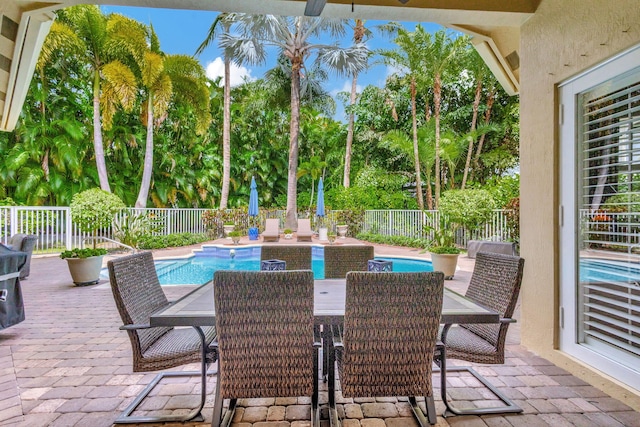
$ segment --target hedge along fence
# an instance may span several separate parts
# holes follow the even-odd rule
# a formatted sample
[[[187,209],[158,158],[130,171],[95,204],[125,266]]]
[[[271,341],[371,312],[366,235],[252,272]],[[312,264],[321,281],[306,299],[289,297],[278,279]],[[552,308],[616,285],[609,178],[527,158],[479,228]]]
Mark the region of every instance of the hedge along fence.
[[[39,236],[36,248],[37,253],[54,253],[80,246],[87,233],[82,233],[71,220],[69,207],[44,207],[0,206],[0,242],[7,243],[11,235],[19,233],[34,234]],[[213,239],[223,235],[222,226],[225,221],[233,221],[239,231],[246,233],[250,226],[257,226],[262,232],[266,218],[278,218],[283,229],[285,210],[261,210],[257,219],[249,218],[246,209],[236,209],[223,211],[206,209],[176,209],[154,208],[140,209],[128,208],[115,216],[138,214],[145,215],[153,220],[154,227],[148,232],[153,235],[164,235],[182,233],[207,233]],[[438,211],[402,210],[376,210],[360,211],[344,210],[342,211],[328,211],[322,222],[329,230],[334,231],[336,226],[342,223],[349,225],[348,236],[355,236],[360,232],[384,235],[428,239],[429,235],[424,228],[425,224],[437,223]],[[507,210],[494,210],[491,220],[474,232],[460,231],[457,243],[461,246],[466,246],[467,241],[472,239],[487,240],[513,240],[518,236],[512,236],[511,228],[507,224]],[[315,215],[306,212],[300,214],[299,218],[311,218],[312,227],[316,230],[320,222]],[[114,235],[112,226],[99,231],[98,235],[113,239]]]

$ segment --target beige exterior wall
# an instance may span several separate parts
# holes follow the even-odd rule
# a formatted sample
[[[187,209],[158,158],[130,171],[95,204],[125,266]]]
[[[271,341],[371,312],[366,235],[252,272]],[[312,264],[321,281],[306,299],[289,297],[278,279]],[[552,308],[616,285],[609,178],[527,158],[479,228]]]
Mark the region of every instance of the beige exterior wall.
[[[525,23],[521,30],[520,72],[521,94],[521,254],[526,259],[525,272],[521,297],[522,345],[620,399],[640,411],[640,391],[624,389],[614,378],[607,378],[584,366],[557,350],[559,281],[558,277],[559,185],[557,85],[640,42],[640,8],[637,0],[604,1],[600,0],[543,0],[534,16]]]

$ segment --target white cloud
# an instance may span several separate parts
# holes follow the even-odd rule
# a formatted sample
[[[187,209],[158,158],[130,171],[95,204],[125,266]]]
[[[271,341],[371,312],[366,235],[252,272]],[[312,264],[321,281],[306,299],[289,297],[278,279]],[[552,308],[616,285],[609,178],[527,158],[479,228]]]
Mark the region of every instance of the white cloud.
[[[330,91],[330,94],[335,98],[339,92],[346,92],[350,94],[352,85],[352,80],[349,79],[344,81],[342,87],[340,88],[336,88]],[[356,87],[356,91],[357,93],[361,93],[363,89],[362,85],[357,84]]]
[[[242,66],[240,67],[232,62],[230,72],[230,83],[232,87],[242,84],[245,80],[252,81],[257,79],[251,75],[251,70]],[[224,85],[224,62],[221,57],[217,57],[213,62],[209,62],[206,67],[206,73],[208,78],[215,80],[216,78],[221,77],[220,86]]]
[[[389,77],[396,75],[399,75],[404,74],[404,70],[402,68],[390,65],[387,65],[386,70],[385,80]]]

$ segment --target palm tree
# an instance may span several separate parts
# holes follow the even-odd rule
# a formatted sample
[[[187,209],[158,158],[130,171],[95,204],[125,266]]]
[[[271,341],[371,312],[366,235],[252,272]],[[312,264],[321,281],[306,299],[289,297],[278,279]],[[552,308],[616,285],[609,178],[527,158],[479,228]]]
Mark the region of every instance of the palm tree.
[[[467,59],[467,69],[475,80],[475,90],[474,101],[472,107],[472,117],[470,129],[470,132],[475,132],[477,125],[477,118],[482,94],[482,90],[485,78],[490,72],[488,68],[480,56],[475,49],[469,49]],[[469,138],[467,154],[462,182],[460,188],[465,189],[469,170],[471,165],[471,162],[475,140],[475,138]]]
[[[317,52],[316,61],[324,64],[339,74],[351,75],[364,69],[369,52],[363,44],[343,49],[335,45],[312,43],[311,38],[328,34],[332,37],[341,37],[344,33],[345,21],[305,17],[288,17],[268,15],[250,15],[238,14],[236,24],[240,35],[222,34],[220,46],[231,51],[239,64],[264,64],[266,57],[265,46],[275,46],[291,63],[291,112],[287,196],[285,227],[296,229],[297,195],[298,144],[300,111],[301,74],[305,66],[305,59],[313,52]]]
[[[416,186],[416,196],[419,209],[424,209],[424,203],[421,176],[418,140],[418,131],[416,99],[418,91],[418,86],[429,76],[425,71],[425,62],[429,60],[428,54],[432,45],[431,34],[427,33],[422,26],[418,24],[413,32],[407,31],[404,27],[397,25],[389,25],[386,30],[396,34],[395,42],[399,49],[380,50],[384,63],[400,68],[406,72],[406,78],[409,82],[410,88],[413,144]]]
[[[131,69],[126,63],[137,55],[146,44],[146,32],[143,25],[121,15],[113,14],[106,17],[96,5],[78,5],[59,12],[60,30],[65,25],[75,34],[85,53],[84,61],[89,65],[92,73],[93,109],[93,139],[97,170],[101,189],[110,191],[103,143],[102,128],[109,129],[116,109],[121,106],[126,110],[131,110],[134,105],[137,90],[135,77]]]
[[[349,117],[347,133],[346,146],[344,161],[344,169],[343,186],[346,188],[350,187],[350,180],[351,158],[354,128],[355,115],[352,108],[349,113]],[[364,21],[361,19],[355,19],[354,35],[353,40],[356,45],[363,43],[364,38],[367,33],[367,31],[364,26]],[[353,73],[350,97],[350,106],[354,106],[356,102],[358,73]]]
[[[233,52],[227,49],[223,49],[224,67],[224,85],[223,124],[223,133],[222,137],[223,143],[223,168],[222,185],[219,209],[227,209],[229,195],[231,150],[230,144],[231,136],[231,119],[230,108],[231,100],[230,69]],[[236,14],[227,13],[223,13],[217,16],[210,28],[206,38],[201,44],[196,51],[196,55],[200,55],[218,35],[226,33],[228,34],[232,25],[235,20]]]
[[[323,174],[324,169],[327,165],[326,162],[321,160],[319,156],[312,156],[308,161],[301,163],[298,172],[297,177],[299,178],[308,174],[311,178],[311,193],[309,207],[311,208],[314,198],[315,181],[319,179]]]
[[[186,55],[165,55],[160,51],[159,42],[152,26],[149,30],[150,47],[142,54],[142,60],[138,65],[141,78],[140,82],[144,93],[143,110],[145,124],[147,129],[143,173],[139,191],[135,206],[139,208],[146,207],[150,189],[153,170],[154,132],[154,125],[162,123],[166,118],[166,113],[171,102],[192,105],[197,119],[197,131],[201,134],[205,132],[209,123],[208,103],[209,97],[204,70],[196,60]]]
[[[440,137],[440,127],[442,95],[442,83],[449,77],[450,71],[450,67],[456,60],[460,51],[468,42],[467,37],[460,37],[453,39],[446,30],[440,30],[434,33],[432,43],[428,46],[427,61],[427,73],[433,76],[435,132],[435,205],[438,206],[440,196],[441,184]]]

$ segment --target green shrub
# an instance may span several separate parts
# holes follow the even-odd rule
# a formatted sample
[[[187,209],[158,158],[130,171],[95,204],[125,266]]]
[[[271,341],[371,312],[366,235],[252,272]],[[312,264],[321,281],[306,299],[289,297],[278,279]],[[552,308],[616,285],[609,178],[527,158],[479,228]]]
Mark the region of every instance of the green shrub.
[[[86,258],[96,256],[106,255],[108,250],[101,248],[89,248],[83,249],[75,248],[71,250],[64,251],[60,254],[60,258],[64,259],[69,258]]]
[[[149,235],[141,237],[139,244],[139,248],[148,250],[153,249],[160,249],[170,247],[176,247],[187,246],[203,242],[209,240],[208,236],[205,234],[183,233],[175,233],[177,234],[172,234],[160,236],[153,236]]]
[[[392,236],[370,233],[357,233],[357,239],[373,243],[387,244],[391,245],[418,248],[424,248],[429,244],[429,240],[425,239],[405,236],[400,236],[396,235]]]
[[[515,197],[504,207],[507,209],[506,216],[506,221],[510,232],[511,238],[514,242],[519,243],[520,239],[520,222],[519,224],[520,212],[519,197]]]
[[[120,198],[114,194],[97,188],[77,193],[73,196],[70,206],[71,215],[73,220],[82,231],[91,233],[95,235],[96,230],[110,226],[116,213],[126,207]]]
[[[444,193],[441,199],[438,208],[442,215],[446,216],[448,221],[454,225],[459,226],[471,231],[476,230],[491,219],[492,213],[496,206],[494,201],[491,195],[488,191],[479,189],[466,189],[464,190],[450,190]]]
[[[146,235],[150,235],[160,230],[161,226],[153,214],[144,213],[124,212],[120,217],[115,219],[113,223],[114,237],[124,244],[138,249],[139,242],[142,237]]]

